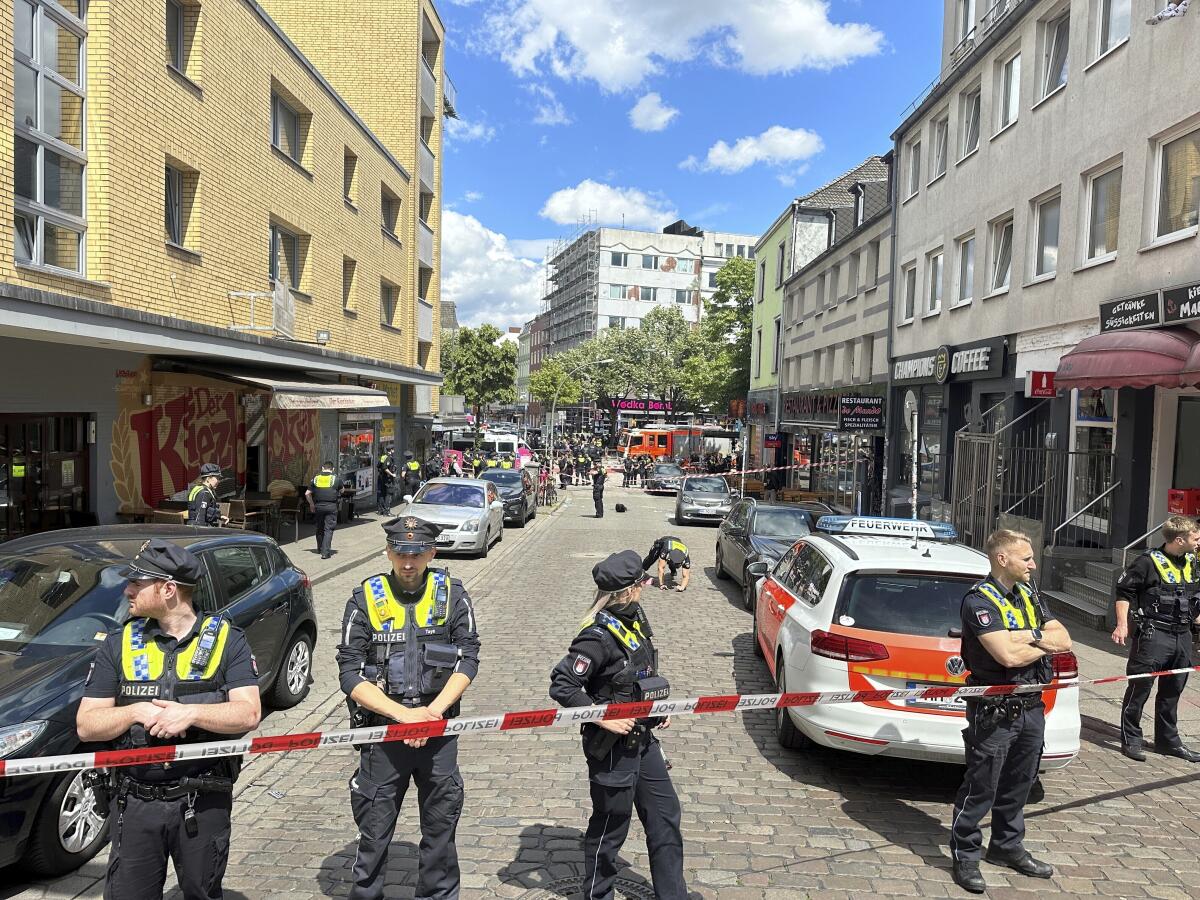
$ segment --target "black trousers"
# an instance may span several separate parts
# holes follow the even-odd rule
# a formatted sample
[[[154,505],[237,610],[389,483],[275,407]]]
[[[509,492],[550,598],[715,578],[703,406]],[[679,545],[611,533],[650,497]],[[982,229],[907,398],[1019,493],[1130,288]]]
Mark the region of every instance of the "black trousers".
[[[603,493],[597,493],[593,492],[593,499],[595,507],[596,517],[601,519],[604,515]]]
[[[168,801],[146,801],[127,795],[122,803],[114,798],[110,855],[103,897],[107,900],[162,900],[168,858],[173,861],[184,900],[220,900],[229,849],[232,796],[227,793],[208,792],[196,795],[194,810],[198,830],[194,838],[186,833],[182,816],[188,802],[184,798]]]
[[[337,505],[317,504],[315,508],[316,541],[318,548],[323,555],[332,552],[332,544],[333,534],[337,524]]]
[[[1161,748],[1181,746],[1177,725],[1179,700],[1189,677],[1185,674],[1129,682],[1124,695],[1121,711],[1121,739],[1123,744],[1137,746],[1143,743],[1141,723],[1143,708],[1156,684],[1154,743]],[[1186,625],[1174,633],[1163,626],[1155,625],[1150,636],[1145,636],[1146,626],[1142,625],[1134,634],[1126,674],[1138,674],[1192,666],[1192,631]]]
[[[619,740],[606,757],[599,760],[587,757],[592,810],[584,840],[583,900],[611,900],[617,873],[617,858],[627,835],[635,807],[645,832],[655,898],[659,900],[685,900],[688,896],[683,873],[683,844],[680,829],[681,807],[667,769],[661,744],[649,733],[637,749],[626,749]]]
[[[379,486],[377,497],[377,511],[381,514],[385,515],[390,513],[392,502],[392,489],[390,483],[384,483]]]
[[[457,737],[431,738],[423,748],[411,748],[400,742],[370,745],[361,752],[359,769],[350,782],[351,806],[360,833],[358,849],[353,868],[353,884],[348,896],[353,900],[377,900],[384,896],[387,856],[397,820],[410,780],[417,785],[421,833],[416,900],[453,900],[459,896],[460,873],[455,838],[464,798],[463,782],[457,765]]]
[[[1002,854],[1011,855],[1022,850],[1025,831],[1024,810],[1032,785],[1037,776],[1044,744],[1045,720],[1044,706],[1039,702],[1035,707],[1023,710],[1014,722],[1003,718],[981,722],[979,701],[967,701],[967,727],[963,731],[967,767],[963,783],[958,792],[952,816],[950,848],[953,861],[978,861],[982,855],[982,833],[980,824],[990,809],[992,816],[992,834],[989,846]]]

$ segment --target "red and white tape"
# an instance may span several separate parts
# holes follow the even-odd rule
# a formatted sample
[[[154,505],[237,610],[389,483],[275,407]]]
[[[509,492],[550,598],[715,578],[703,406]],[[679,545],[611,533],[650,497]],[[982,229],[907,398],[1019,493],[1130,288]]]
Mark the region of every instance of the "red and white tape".
[[[407,724],[185,744],[127,750],[101,751],[68,755],[0,760],[0,778],[99,768],[108,768],[242,755],[342,747],[423,738],[570,726],[601,720],[701,714],[819,705],[926,699],[947,700],[1029,694],[1177,675],[1200,671],[1198,666],[1134,675],[1124,675],[1055,684],[975,686],[834,692],[703,696],[689,699],[650,701],[584,707],[543,709]]]

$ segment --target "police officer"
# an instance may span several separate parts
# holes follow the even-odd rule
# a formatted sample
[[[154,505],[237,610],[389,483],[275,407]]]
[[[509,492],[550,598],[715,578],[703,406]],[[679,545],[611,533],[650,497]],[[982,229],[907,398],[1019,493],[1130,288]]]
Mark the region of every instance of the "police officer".
[[[313,478],[306,492],[306,498],[313,513],[316,527],[316,543],[322,559],[329,559],[332,554],[332,540],[337,521],[339,491],[333,471],[333,462],[326,461],[322,465],[321,472]]]
[[[1123,646],[1130,631],[1131,608],[1134,622],[1134,636],[1126,673],[1132,675],[1192,666],[1192,631],[1200,613],[1200,560],[1195,556],[1200,536],[1196,521],[1186,516],[1172,516],[1162,525],[1163,545],[1140,555],[1122,574],[1117,582],[1116,625],[1111,638]],[[1145,761],[1141,720],[1143,708],[1157,680],[1154,744],[1158,753],[1200,763],[1200,754],[1183,745],[1177,729],[1178,703],[1189,676],[1183,674],[1128,682],[1121,708],[1121,751],[1132,760]]]
[[[404,493],[414,497],[421,485],[421,464],[415,460],[414,455],[411,451],[404,451],[404,461],[402,473]]]
[[[592,484],[592,495],[595,507],[596,519],[603,518],[604,514],[604,507],[603,498],[607,475],[607,470],[598,462],[592,465],[590,473]]]
[[[354,727],[433,721],[457,715],[461,696],[477,673],[480,646],[469,596],[461,583],[443,570],[431,568],[440,527],[409,515],[384,523],[391,571],[366,579],[347,602],[337,656],[342,690],[349,696]],[[383,897],[388,850],[409,781],[416,783],[420,808],[421,835],[416,896],[420,900],[450,900],[459,896],[459,868],[454,836],[463,805],[463,782],[458,769],[456,735],[364,746],[358,769],[350,784],[352,810],[360,835],[349,898],[372,900]]]
[[[578,485],[586,482],[590,469],[590,460],[581,447],[576,452],[574,462],[574,470]]]
[[[963,732],[967,769],[955,802],[950,835],[953,880],[968,892],[983,893],[987,886],[978,866],[981,856],[991,864],[1008,867],[1030,877],[1051,878],[1053,867],[1035,859],[1024,846],[1024,808],[1038,772],[1044,742],[1045,718],[1041,693],[967,700],[967,726]],[[986,547],[992,572],[965,595],[961,608],[963,661],[970,672],[967,685],[1044,684],[1052,679],[1051,654],[1071,650],[1071,640],[1064,626],[1047,611],[1030,583],[1035,564],[1032,546],[1027,535],[1001,528],[988,537]],[[990,809],[992,817],[992,837],[985,857],[982,853],[981,822]]]
[[[221,515],[216,492],[221,479],[221,467],[214,463],[206,463],[201,466],[199,481],[189,491],[187,524],[192,525],[215,527],[221,526],[228,519]]]
[[[654,894],[660,900],[683,900],[688,896],[683,873],[683,843],[680,830],[681,809],[661,746],[652,729],[669,727],[669,718],[603,720],[582,725],[583,746],[588,768],[592,809],[584,838],[584,900],[609,900],[613,895],[618,855],[626,837],[634,807],[645,830]],[[549,696],[564,707],[665,699],[670,687],[660,673],[650,625],[639,601],[646,574],[636,551],[626,550],[609,556],[591,570],[598,590],[596,602],[565,657],[552,670]]]
[[[396,474],[391,454],[385,451],[380,456],[377,466],[377,477],[376,481],[377,497],[377,512],[381,515],[390,515],[392,502],[391,496]]]
[[[655,541],[643,563],[643,569],[648,570],[653,563],[657,562],[657,572],[660,589],[667,590],[668,586],[665,576],[666,570],[670,569],[670,579],[673,584],[677,574],[682,568],[682,581],[674,587],[677,592],[685,591],[690,581],[690,573],[691,563],[688,548],[679,538],[671,536],[664,536]]]
[[[123,627],[110,633],[94,659],[76,717],[78,737],[84,742],[114,742],[117,749],[219,740],[222,735],[240,736],[257,727],[261,713],[257,671],[251,650],[241,630],[219,615],[197,616],[191,595],[202,574],[202,564],[189,550],[157,538],[147,542],[121,575],[129,580],[125,588],[131,618]],[[113,783],[98,785],[103,802],[114,803],[110,858],[104,896],[110,900],[158,900],[162,897],[168,856],[173,862],[185,900],[220,898],[228,854],[233,785],[241,759],[228,757],[126,767],[114,770]]]

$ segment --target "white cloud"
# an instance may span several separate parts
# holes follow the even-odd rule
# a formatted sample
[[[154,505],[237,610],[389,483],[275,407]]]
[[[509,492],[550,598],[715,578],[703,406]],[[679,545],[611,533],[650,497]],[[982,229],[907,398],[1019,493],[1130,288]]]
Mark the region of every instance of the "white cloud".
[[[527,239],[509,239],[509,245],[515,254],[519,257],[540,262],[544,260],[549,249],[558,239],[554,237]]]
[[[641,131],[656,132],[664,130],[679,113],[679,110],[663,103],[661,96],[655,92],[650,92],[641,97],[629,112],[629,119],[634,128]]]
[[[777,125],[769,128],[758,135],[739,138],[732,146],[721,139],[712,145],[703,160],[691,155],[680,163],[681,168],[696,171],[714,171],[726,174],[738,173],[757,164],[762,164],[773,167],[781,167],[804,162],[823,150],[824,146],[820,136],[806,129],[791,129]],[[793,166],[790,171],[798,175],[797,169]]]
[[[442,272],[441,299],[455,301],[460,322],[473,327],[488,321],[501,328],[526,322],[538,312],[542,291],[542,267],[537,263],[519,257],[505,235],[488,229],[474,217],[451,211],[442,211]]]
[[[542,84],[531,84],[526,87],[535,98],[536,113],[533,120],[534,124],[546,126],[554,126],[570,124],[572,120],[552,89]]]
[[[506,0],[496,3],[486,15],[474,43],[499,56],[519,76],[538,76],[548,72],[559,78],[593,80],[608,92],[634,88],[669,64],[705,57],[748,73],[761,75],[787,73],[805,69],[832,69],[881,51],[884,35],[865,23],[832,23],[828,0],[667,0]]]
[[[448,138],[457,143],[478,142],[487,144],[496,136],[496,128],[483,122],[476,121],[470,122],[463,119],[447,118],[445,121]]]
[[[485,194],[477,191],[469,190],[464,193],[464,200],[469,203],[473,203],[483,199]]]
[[[549,197],[540,211],[541,216],[560,225],[573,225],[594,213],[599,224],[620,225],[631,228],[642,227],[659,228],[677,219],[678,215],[665,198],[647,193],[635,188],[616,187],[586,179],[574,187],[560,189]]]

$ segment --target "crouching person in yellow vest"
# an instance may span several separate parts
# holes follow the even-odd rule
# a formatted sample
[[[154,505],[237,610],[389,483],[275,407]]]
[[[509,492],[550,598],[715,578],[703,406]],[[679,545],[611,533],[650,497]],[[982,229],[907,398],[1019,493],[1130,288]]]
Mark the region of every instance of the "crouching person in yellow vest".
[[[131,619],[122,629],[110,633],[94,659],[77,715],[77,731],[81,741],[96,743],[113,742],[118,749],[211,741],[227,736],[241,736],[257,727],[261,714],[258,675],[251,649],[241,630],[219,616],[198,617],[192,605],[192,592],[202,576],[202,564],[189,550],[157,538],[146,542],[124,572]],[[172,859],[185,900],[219,900],[228,856],[233,783],[240,765],[240,756],[125,767],[114,770],[110,783],[98,785],[102,798],[109,799],[112,841],[104,895],[107,900],[157,900],[163,896],[167,858]]]
[[[337,656],[341,688],[348,695],[354,727],[417,723],[457,716],[461,696],[477,674],[480,647],[471,602],[465,588],[443,570],[431,568],[441,527],[408,515],[384,523],[391,571],[367,579],[353,594],[346,607]],[[353,900],[376,900],[383,897],[388,852],[401,806],[411,780],[417,787],[421,829],[416,896],[420,898],[458,898],[460,881],[455,834],[463,803],[463,782],[458,769],[456,735],[365,745],[360,751],[359,769],[350,782],[351,807],[360,834],[349,896]]]

